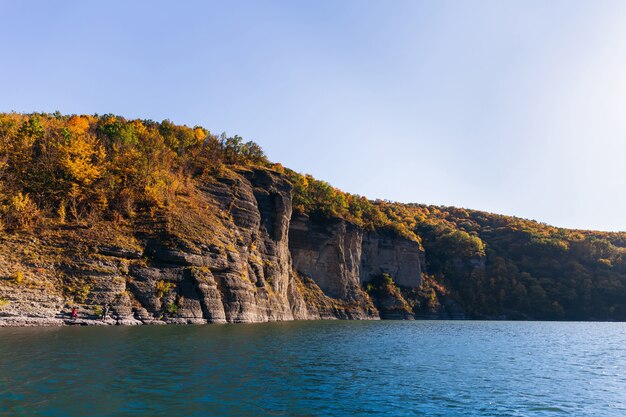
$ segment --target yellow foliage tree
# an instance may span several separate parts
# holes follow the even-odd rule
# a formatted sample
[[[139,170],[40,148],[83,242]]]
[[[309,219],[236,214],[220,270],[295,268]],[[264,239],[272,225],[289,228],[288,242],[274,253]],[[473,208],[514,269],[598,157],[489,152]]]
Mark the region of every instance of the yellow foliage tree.
[[[100,144],[94,136],[86,134],[80,135],[72,135],[69,141],[64,144],[62,148],[63,154],[63,164],[65,169],[72,179],[79,184],[87,186],[91,184],[96,180],[101,177],[105,169],[103,162],[106,156],[104,147]]]
[[[39,211],[36,205],[27,194],[23,194],[22,192],[18,192],[15,196],[12,197],[8,206],[5,210],[6,211],[5,215],[8,226],[13,229],[29,229],[36,221],[39,215]]]
[[[89,128],[90,124],[89,120],[85,117],[81,116],[73,116],[69,118],[67,124],[68,128],[75,134],[80,135],[86,133]]]

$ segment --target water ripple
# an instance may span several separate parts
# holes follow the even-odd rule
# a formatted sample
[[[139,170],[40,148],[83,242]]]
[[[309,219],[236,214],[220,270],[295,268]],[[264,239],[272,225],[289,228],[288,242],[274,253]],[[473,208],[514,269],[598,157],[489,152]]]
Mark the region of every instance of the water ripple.
[[[626,324],[617,323],[451,322],[385,322],[305,322],[250,325],[89,328],[47,328],[0,329],[0,416],[173,416],[351,416],[626,416]]]

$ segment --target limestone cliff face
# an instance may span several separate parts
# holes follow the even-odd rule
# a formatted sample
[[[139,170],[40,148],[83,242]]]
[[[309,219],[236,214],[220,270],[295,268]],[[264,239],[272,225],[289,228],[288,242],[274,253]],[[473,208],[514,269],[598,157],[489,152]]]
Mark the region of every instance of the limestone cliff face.
[[[258,322],[309,318],[302,296],[297,290],[288,247],[288,232],[291,215],[291,186],[289,182],[270,171],[260,169],[251,171],[241,171],[236,176],[218,177],[218,181],[205,185],[203,191],[216,206],[222,218],[214,218],[214,229],[223,231],[204,241],[201,237],[187,242],[182,239],[173,240],[173,247],[164,247],[163,240],[158,237],[149,241],[147,251],[151,256],[153,265],[131,269],[130,274],[134,279],[129,288],[148,312],[163,311],[162,298],[171,311],[169,321],[196,322],[203,320],[210,322]],[[157,285],[172,288],[161,298]]]
[[[365,231],[341,219],[332,219],[314,220],[305,215],[295,214],[292,219],[289,242],[295,270],[314,281],[330,297],[357,299],[363,297],[362,284],[371,280],[384,273],[390,274],[398,285],[414,288],[420,286],[424,253],[419,244],[404,238],[392,232],[371,232]]]
[[[389,274],[398,285],[411,288],[418,287],[421,281],[422,266],[425,262],[423,249],[416,243],[391,232],[369,232],[364,235],[360,272],[360,282],[367,282],[376,276],[385,273]]]
[[[198,195],[190,196],[179,204],[187,209],[172,213],[166,218],[145,217],[139,219],[126,240],[134,242],[107,242],[102,235],[87,236],[88,231],[80,229],[57,233],[44,245],[33,245],[32,252],[55,246],[64,247],[66,254],[60,262],[43,265],[19,265],[26,273],[27,284],[0,280],[0,294],[3,298],[2,321],[17,324],[41,323],[58,324],[63,322],[72,306],[79,306],[79,324],[94,324],[102,305],[110,305],[110,319],[122,324],[255,322],[320,318],[319,314],[306,304],[292,269],[288,243],[288,233],[291,216],[291,184],[277,173],[263,169],[226,171],[223,176],[217,175],[199,188]],[[31,288],[30,282],[42,282],[41,274],[50,277],[45,289]],[[51,255],[37,254],[37,258],[54,259]],[[119,232],[114,232],[112,237],[116,240]],[[7,270],[16,265],[7,263]]]
[[[387,272],[403,286],[419,286],[421,252],[418,244],[388,233],[366,232],[341,219],[315,221],[298,214],[292,216],[292,186],[281,173],[259,168],[230,170],[199,186],[197,195],[182,196],[178,206],[186,209],[168,213],[164,218],[144,215],[126,229],[113,223],[109,229],[69,228],[45,235],[4,243],[16,245],[15,259],[0,259],[0,325],[63,324],[134,324],[256,322],[310,319],[378,319],[379,314],[371,299],[362,289],[362,283],[372,276]],[[97,320],[101,306],[110,305],[108,318],[103,321]],[[67,320],[72,307],[79,307],[78,320]],[[10,279],[19,266],[25,278]],[[30,257],[39,261],[26,262]]]
[[[363,231],[351,224],[340,219],[332,219],[314,222],[304,215],[294,215],[290,230],[290,246],[295,270],[307,277],[312,278],[327,295],[338,298],[353,298],[360,290],[359,267],[360,263],[363,237]]]

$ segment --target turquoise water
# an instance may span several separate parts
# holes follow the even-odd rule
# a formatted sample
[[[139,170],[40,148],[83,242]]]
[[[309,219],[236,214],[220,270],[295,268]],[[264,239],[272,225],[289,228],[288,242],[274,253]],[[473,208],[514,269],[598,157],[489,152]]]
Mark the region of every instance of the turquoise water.
[[[350,416],[626,416],[626,323],[471,322],[385,321],[381,322],[304,322],[238,325],[83,328],[0,328],[0,416],[11,416]]]

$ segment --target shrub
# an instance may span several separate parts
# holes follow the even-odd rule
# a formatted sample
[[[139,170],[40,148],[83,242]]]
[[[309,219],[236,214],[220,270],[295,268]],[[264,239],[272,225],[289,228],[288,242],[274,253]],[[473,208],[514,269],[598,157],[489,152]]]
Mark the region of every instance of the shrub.
[[[381,290],[392,289],[396,287],[395,283],[392,278],[387,272],[382,274],[375,277],[370,281],[364,284],[364,288],[367,293],[371,295]]]
[[[157,280],[155,287],[157,298],[163,298],[174,286],[174,284],[170,282],[162,281],[164,280],[159,280],[158,282]]]
[[[19,192],[11,198],[5,214],[7,226],[12,229],[19,229],[26,230],[32,227],[35,223],[40,213],[35,203],[30,198],[28,194],[24,194]]]
[[[15,284],[19,285],[23,284],[25,276],[23,271],[18,271],[14,274],[13,279]]]
[[[175,303],[170,302],[165,306],[165,310],[168,314],[173,315],[177,313],[179,309],[179,306]]]
[[[84,304],[89,296],[93,287],[90,283],[75,279],[65,284],[64,288],[64,292],[68,298],[71,298],[75,302],[80,304]]]

